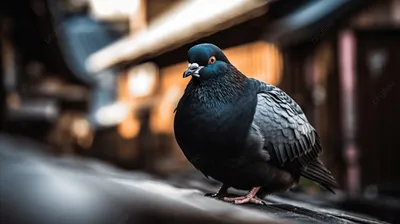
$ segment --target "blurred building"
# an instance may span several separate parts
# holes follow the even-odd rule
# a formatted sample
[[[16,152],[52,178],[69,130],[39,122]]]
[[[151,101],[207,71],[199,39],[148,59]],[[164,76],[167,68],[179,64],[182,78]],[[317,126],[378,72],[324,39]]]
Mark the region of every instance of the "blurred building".
[[[357,194],[368,185],[380,183],[395,183],[400,180],[398,155],[399,120],[398,116],[400,96],[398,87],[397,64],[399,41],[399,1],[383,1],[373,3],[369,1],[301,1],[291,2],[275,1],[266,5],[254,5],[249,8],[241,6],[242,14],[235,13],[233,7],[223,12],[236,15],[219,24],[214,23],[215,18],[210,11],[210,17],[203,20],[192,18],[182,21],[176,18],[184,18],[184,6],[190,11],[190,3],[166,14],[156,22],[149,22],[145,32],[122,39],[91,56],[88,61],[89,68],[102,70],[109,66],[121,66],[127,69],[127,75],[121,77],[121,85],[129,85],[130,76],[129,71],[134,64],[153,63],[158,69],[158,86],[149,99],[153,106],[149,106],[149,128],[157,140],[152,148],[163,151],[180,161],[185,161],[173,137],[173,110],[182,93],[187,81],[180,77],[186,66],[186,51],[195,44],[202,42],[211,42],[221,47],[236,66],[248,76],[258,78],[280,87],[290,94],[303,108],[310,120],[320,133],[325,150],[324,160],[338,178],[341,184],[353,194]],[[130,116],[118,126],[122,136],[134,136],[138,124]],[[126,90],[124,97],[131,95],[132,104],[139,101]],[[179,27],[188,25],[192,19],[192,28],[179,30]],[[209,13],[198,5],[196,12]],[[199,21],[211,24],[205,28],[199,25]],[[204,9],[210,3],[204,2]],[[116,53],[123,49],[123,54]],[[163,40],[170,44],[162,44]],[[246,16],[253,13],[254,17]]]

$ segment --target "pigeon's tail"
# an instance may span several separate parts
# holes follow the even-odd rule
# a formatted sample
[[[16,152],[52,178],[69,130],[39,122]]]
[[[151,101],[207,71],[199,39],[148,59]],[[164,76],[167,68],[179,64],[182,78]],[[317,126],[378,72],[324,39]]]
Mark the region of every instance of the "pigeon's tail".
[[[317,158],[318,159],[314,160],[307,165],[306,169],[305,169],[301,172],[301,176],[302,176],[313,181],[314,181],[334,194],[335,194],[334,190],[331,188],[338,188],[337,182],[336,181],[332,175],[330,171],[327,170],[321,161]]]

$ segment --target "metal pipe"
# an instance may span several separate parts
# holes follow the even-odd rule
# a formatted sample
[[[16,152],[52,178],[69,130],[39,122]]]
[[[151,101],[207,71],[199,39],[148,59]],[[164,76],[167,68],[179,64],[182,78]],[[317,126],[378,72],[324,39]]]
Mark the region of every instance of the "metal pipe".
[[[339,35],[339,55],[338,53],[339,61],[340,76],[341,98],[341,119],[343,130],[344,152],[344,156],[346,160],[347,170],[347,188],[349,196],[352,197],[357,196],[360,190],[360,171],[358,159],[360,152],[355,138],[356,134],[357,117],[356,98],[356,93],[357,81],[355,64],[356,52],[356,40],[354,34],[351,30],[343,30]]]

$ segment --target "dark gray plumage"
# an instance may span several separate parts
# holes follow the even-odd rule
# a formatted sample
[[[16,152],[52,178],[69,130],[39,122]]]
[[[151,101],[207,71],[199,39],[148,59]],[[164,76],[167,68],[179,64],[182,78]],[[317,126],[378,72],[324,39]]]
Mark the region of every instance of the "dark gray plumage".
[[[174,124],[174,129],[177,142],[188,159],[195,167],[205,174],[223,183],[223,186],[217,196],[223,195],[229,187],[248,190],[252,189],[247,196],[236,198],[223,198],[227,201],[233,201],[239,204],[248,202],[261,203],[254,198],[255,194],[261,196],[290,188],[297,183],[301,176],[314,181],[332,192],[332,188],[336,187],[336,181],[318,158],[322,150],[318,134],[308,121],[298,104],[293,100],[282,90],[272,85],[245,76],[233,66],[219,48],[211,44],[200,44],[191,48],[188,53],[189,65],[183,76],[193,76],[177,106]]]

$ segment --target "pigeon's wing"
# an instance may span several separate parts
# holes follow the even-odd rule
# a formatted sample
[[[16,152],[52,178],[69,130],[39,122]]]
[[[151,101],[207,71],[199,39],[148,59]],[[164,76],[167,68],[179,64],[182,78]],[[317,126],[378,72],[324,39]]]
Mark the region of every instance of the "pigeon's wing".
[[[318,136],[315,130],[308,121],[299,105],[283,91],[276,87],[265,83],[260,82],[257,98],[258,98],[257,106],[253,121],[253,125],[258,127],[264,139],[264,147],[278,162],[281,166],[300,158],[300,162],[306,164],[318,156],[322,149],[320,146]]]
[[[270,157],[270,162],[283,167],[291,167],[294,171],[303,176],[314,181],[331,190],[330,187],[336,187],[336,183],[331,174],[318,159],[318,155],[323,151],[320,143],[318,134],[309,122],[299,105],[289,96],[283,91],[275,86],[264,83],[254,79],[258,83],[257,106],[249,136],[258,136],[263,143],[263,150],[267,151]]]

